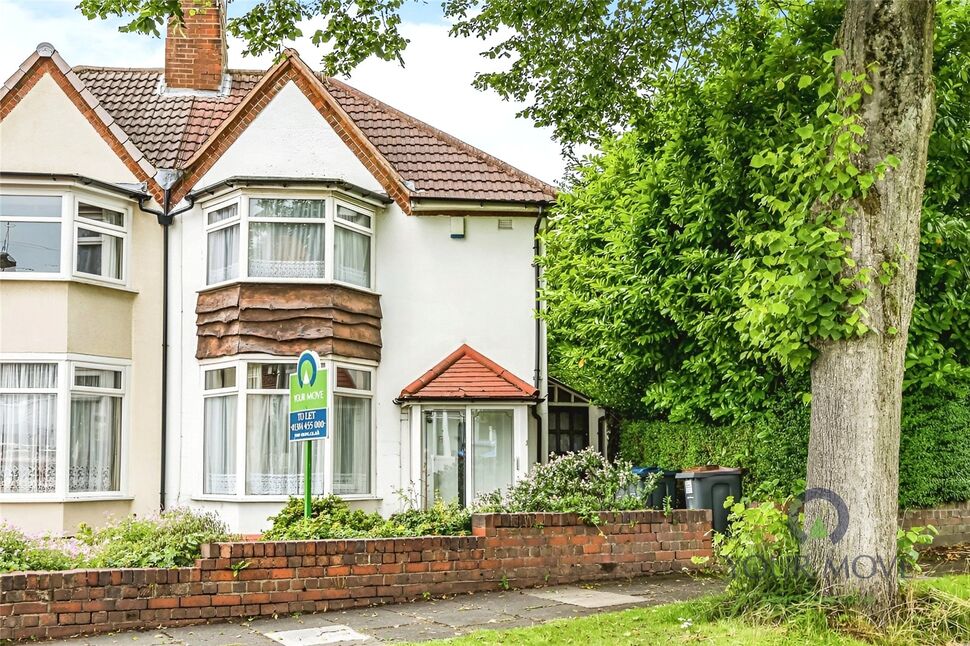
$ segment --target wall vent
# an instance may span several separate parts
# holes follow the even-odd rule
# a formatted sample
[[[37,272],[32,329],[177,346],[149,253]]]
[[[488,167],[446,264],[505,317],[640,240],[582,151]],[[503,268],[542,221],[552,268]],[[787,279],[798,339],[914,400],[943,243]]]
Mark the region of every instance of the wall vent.
[[[513,230],[513,222],[512,218],[498,218],[498,230]]]

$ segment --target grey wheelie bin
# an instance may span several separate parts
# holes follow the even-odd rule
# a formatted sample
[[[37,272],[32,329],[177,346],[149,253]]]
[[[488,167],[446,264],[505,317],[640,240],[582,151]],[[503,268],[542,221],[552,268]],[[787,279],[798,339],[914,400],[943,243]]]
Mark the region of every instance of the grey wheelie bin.
[[[741,484],[743,470],[716,466],[714,467],[703,467],[678,473],[676,479],[683,481],[687,506],[688,509],[711,509],[713,516],[713,527],[716,532],[723,533],[728,529],[728,511],[724,507],[725,500],[730,496],[736,501],[740,499],[742,491]]]
[[[654,466],[639,466],[633,468],[633,473],[637,475],[643,480],[655,473],[660,473],[661,475],[656,488],[649,494],[649,503],[651,508],[659,510],[664,508],[665,500],[669,495],[671,508],[680,508],[682,505],[678,503],[676,476],[676,471],[666,471]]]

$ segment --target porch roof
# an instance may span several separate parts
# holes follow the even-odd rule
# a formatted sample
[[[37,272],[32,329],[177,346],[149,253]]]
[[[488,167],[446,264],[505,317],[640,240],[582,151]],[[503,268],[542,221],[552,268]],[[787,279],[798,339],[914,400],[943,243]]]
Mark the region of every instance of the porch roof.
[[[399,399],[403,401],[422,400],[538,400],[539,390],[467,345],[463,345],[402,390]]]

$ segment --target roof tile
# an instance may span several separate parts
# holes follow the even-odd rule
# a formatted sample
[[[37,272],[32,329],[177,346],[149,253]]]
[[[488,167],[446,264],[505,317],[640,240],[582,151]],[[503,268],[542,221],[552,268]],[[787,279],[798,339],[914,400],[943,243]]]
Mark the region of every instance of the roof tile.
[[[457,139],[391,107],[335,79],[319,76],[325,88],[405,181],[413,182],[415,198],[528,202],[550,202],[556,197],[553,187]],[[75,67],[74,71],[89,91],[155,167],[162,168],[182,167],[244,99],[262,77],[264,72],[237,70],[228,71],[232,80],[229,93],[223,96],[163,95],[158,92],[162,78],[162,69]]]
[[[504,400],[535,400],[539,391],[534,387],[468,346],[464,344],[430,370],[403,389],[399,397],[403,400],[499,399]]]

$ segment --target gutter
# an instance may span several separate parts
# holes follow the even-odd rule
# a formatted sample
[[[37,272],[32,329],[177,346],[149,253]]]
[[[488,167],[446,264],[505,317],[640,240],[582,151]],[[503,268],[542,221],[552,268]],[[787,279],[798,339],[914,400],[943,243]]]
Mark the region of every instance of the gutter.
[[[149,199],[150,195],[145,191],[118,184],[114,184],[98,180],[86,176],[74,174],[1,171],[0,180],[13,180],[59,181],[76,184],[80,186],[97,188],[130,198],[136,199],[140,202]]]
[[[270,186],[274,187],[309,186],[340,189],[348,193],[357,195],[365,199],[385,205],[394,202],[388,195],[369,190],[344,180],[335,178],[303,178],[299,177],[283,178],[248,176],[234,176],[213,184],[193,190],[186,196],[196,200],[205,195],[213,195],[224,189],[231,189],[237,186]]]
[[[534,228],[534,287],[536,314],[535,323],[535,358],[534,385],[539,392],[539,396],[542,397],[541,388],[542,375],[541,356],[541,342],[542,332],[540,282],[541,278],[541,270],[538,260],[541,253],[541,248],[539,236],[542,222],[545,216],[541,204]],[[530,407],[531,414],[536,423],[537,446],[536,451],[536,462],[541,463],[543,458],[542,443],[543,420],[539,411],[539,401]]]
[[[169,268],[170,264],[169,241],[169,230],[175,216],[194,208],[195,198],[193,194],[186,196],[187,206],[171,211],[171,202],[172,188],[180,177],[179,171],[172,169],[160,169],[156,179],[163,189],[162,211],[144,206],[150,196],[141,197],[138,202],[139,208],[144,212],[156,215],[158,222],[163,228],[163,283],[162,350],[160,438],[161,450],[160,494],[159,509],[164,512],[166,505],[167,439],[168,433],[168,383],[169,361],[168,355],[169,343]]]

